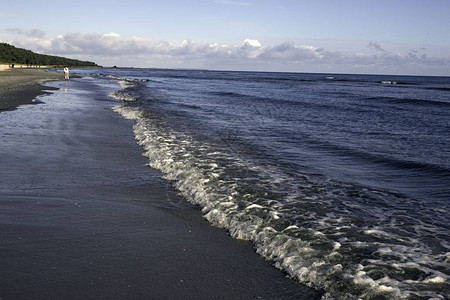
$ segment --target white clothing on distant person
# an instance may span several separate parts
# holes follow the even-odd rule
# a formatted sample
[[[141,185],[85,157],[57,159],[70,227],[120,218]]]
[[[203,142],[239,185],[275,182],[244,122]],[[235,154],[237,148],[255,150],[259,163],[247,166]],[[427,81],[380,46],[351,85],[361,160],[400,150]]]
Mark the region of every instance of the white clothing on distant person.
[[[64,79],[68,81],[69,79],[69,71],[68,67],[65,67],[64,70]]]

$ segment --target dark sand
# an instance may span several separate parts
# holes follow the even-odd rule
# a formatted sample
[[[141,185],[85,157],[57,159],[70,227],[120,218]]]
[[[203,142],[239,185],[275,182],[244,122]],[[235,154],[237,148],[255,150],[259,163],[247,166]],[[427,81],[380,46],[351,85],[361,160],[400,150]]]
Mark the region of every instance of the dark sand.
[[[28,104],[32,103],[36,96],[46,93],[44,91],[43,82],[51,80],[62,80],[63,75],[41,69],[23,69],[19,68],[17,69],[11,69],[0,71],[0,111],[5,110],[12,110],[22,104]]]
[[[13,111],[0,111],[0,254],[0,299],[256,299],[318,299],[320,295],[290,279],[256,254],[250,243],[232,239],[225,231],[213,227],[201,217],[200,211],[179,197],[169,184],[160,178],[160,173],[146,166],[147,159],[141,156],[142,150],[132,138],[131,123],[109,109],[114,104],[86,79],[76,79],[67,83],[61,82],[49,84],[61,88],[53,94],[40,97],[42,105],[24,105]]]

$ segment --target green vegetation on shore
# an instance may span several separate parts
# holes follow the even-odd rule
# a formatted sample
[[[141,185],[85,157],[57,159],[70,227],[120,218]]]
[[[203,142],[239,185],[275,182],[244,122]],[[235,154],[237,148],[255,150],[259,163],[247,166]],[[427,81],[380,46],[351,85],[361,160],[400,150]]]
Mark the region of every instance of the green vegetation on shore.
[[[6,43],[0,43],[0,63],[13,64],[25,64],[34,66],[41,65],[69,66],[74,67],[89,66],[94,67],[98,65],[93,62],[87,61],[82,61],[63,57],[47,55],[35,53],[29,50],[24,49],[15,47]]]

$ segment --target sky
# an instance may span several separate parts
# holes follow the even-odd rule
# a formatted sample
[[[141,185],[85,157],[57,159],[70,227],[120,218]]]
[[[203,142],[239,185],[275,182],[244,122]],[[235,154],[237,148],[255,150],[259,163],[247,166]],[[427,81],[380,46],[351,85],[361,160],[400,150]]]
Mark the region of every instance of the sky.
[[[124,1],[104,0],[42,1],[0,0],[1,7],[6,8],[0,11],[0,41],[41,53],[92,61],[104,66],[208,69],[225,70],[377,74],[434,75],[450,76],[450,0],[280,0],[132,0]]]

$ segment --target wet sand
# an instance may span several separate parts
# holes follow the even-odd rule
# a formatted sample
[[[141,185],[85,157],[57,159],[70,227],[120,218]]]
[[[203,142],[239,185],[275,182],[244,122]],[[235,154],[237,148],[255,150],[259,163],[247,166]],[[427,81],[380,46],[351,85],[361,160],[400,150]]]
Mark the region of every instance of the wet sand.
[[[24,69],[18,68],[16,69],[9,69],[0,71],[0,110],[11,110],[23,104],[31,104],[35,98],[37,96],[45,93],[43,83],[52,80],[62,80],[64,75],[41,69]]]
[[[203,219],[199,210],[178,196],[168,183],[160,178],[160,173],[146,166],[147,159],[141,156],[142,150],[134,141],[131,129],[132,122],[124,119],[110,109],[115,103],[86,79],[76,79],[69,82],[54,82],[49,84],[60,89],[39,97],[40,105],[23,105],[14,111],[0,111],[0,142],[2,151],[0,158],[0,299],[290,299],[320,299],[320,295],[290,279],[256,254],[250,243],[232,239],[225,231],[213,227]]]

